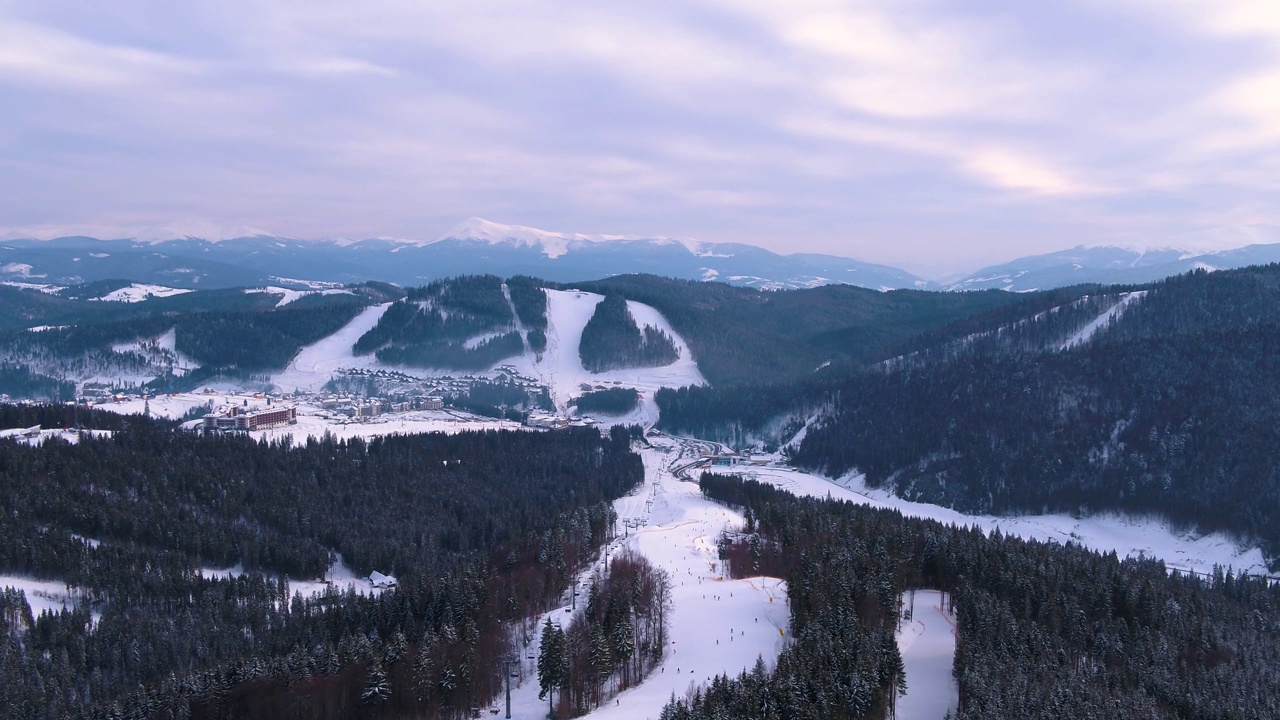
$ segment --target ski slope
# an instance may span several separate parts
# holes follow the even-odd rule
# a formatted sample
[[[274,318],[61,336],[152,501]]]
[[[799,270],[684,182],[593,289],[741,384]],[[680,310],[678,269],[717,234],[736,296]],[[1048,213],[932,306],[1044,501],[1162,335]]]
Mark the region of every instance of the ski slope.
[[[495,366],[512,366],[521,374],[535,379],[547,387],[559,411],[564,412],[571,400],[584,392],[583,387],[631,387],[641,392],[641,403],[637,409],[625,416],[608,418],[606,423],[651,424],[658,418],[653,396],[659,388],[707,384],[687,344],[658,311],[647,305],[629,301],[627,306],[640,327],[654,326],[671,336],[680,356],[673,364],[661,367],[621,369],[594,374],[583,367],[578,352],[583,330],[603,296],[593,293],[547,289],[547,346],[544,352],[536,354],[528,350],[519,356],[498,361]],[[271,381],[281,392],[315,392],[320,390],[339,369],[395,370],[422,377],[458,375],[461,371],[391,365],[379,362],[373,355],[355,356],[352,352],[353,343],[377,324],[390,304],[369,307],[336,333],[302,349],[285,370],[272,376]],[[488,334],[472,338],[473,344],[483,341]]]
[[[547,348],[541,355],[526,354],[514,361],[507,361],[524,374],[536,378],[548,387],[557,408],[563,411],[571,399],[583,393],[582,386],[631,387],[641,392],[641,402],[636,411],[620,418],[610,418],[611,422],[650,424],[657,420],[657,409],[652,397],[659,388],[707,384],[686,342],[657,310],[645,304],[628,301],[628,308],[639,327],[653,326],[669,335],[673,340],[680,357],[670,365],[659,367],[620,369],[594,373],[583,367],[578,351],[583,331],[603,295],[575,290],[547,290]]]
[[[375,368],[379,366],[373,355],[355,357],[351,349],[358,339],[376,325],[392,303],[385,303],[366,308],[346,325],[335,333],[299,351],[284,371],[272,376],[271,383],[284,392],[300,391],[317,392],[333,377],[333,373],[340,368]]]
[[[772,668],[785,642],[789,616],[785,582],[774,578],[725,579],[717,557],[717,538],[724,527],[741,528],[742,515],[704,498],[695,483],[680,481],[668,469],[689,453],[685,446],[663,439],[641,452],[646,472],[646,482],[637,492],[614,502],[622,531],[628,518],[645,524],[611,543],[611,554],[630,547],[669,574],[672,583],[669,644],[660,665],[642,682],[586,716],[595,720],[656,719],[673,693],[682,698],[691,685],[703,685],[718,673],[734,676],[752,667],[759,656]],[[537,619],[539,628],[521,657],[520,678],[512,680],[512,717],[524,720],[543,720],[547,713],[547,701],[538,699],[536,660],[540,631],[547,616],[556,624],[566,624],[571,616],[562,606]]]
[[[1066,350],[1085,343],[1091,339],[1114,319],[1119,317],[1131,304],[1145,296],[1147,291],[1124,292],[1119,301],[1070,337],[1060,346],[1059,350]]]
[[[954,714],[958,705],[958,688],[952,675],[956,638],[955,616],[944,609],[941,592],[936,590],[916,590],[912,601],[910,591],[902,595],[904,606],[914,605],[911,619],[902,622],[896,637],[906,672],[907,692],[898,696],[895,717],[899,720],[941,720],[949,712]]]
[[[769,483],[798,495],[824,497],[897,510],[907,516],[932,519],[961,526],[977,526],[989,533],[995,530],[1027,539],[1078,544],[1100,552],[1115,551],[1119,557],[1143,557],[1163,560],[1169,568],[1202,573],[1212,572],[1215,565],[1234,568],[1237,573],[1269,574],[1261,548],[1244,545],[1222,533],[1200,534],[1177,531],[1160,519],[1107,513],[1078,518],[1063,514],[1012,516],[969,515],[941,506],[905,500],[884,490],[867,488],[863,475],[851,475],[834,480],[790,468],[771,465],[730,470],[761,482]]]

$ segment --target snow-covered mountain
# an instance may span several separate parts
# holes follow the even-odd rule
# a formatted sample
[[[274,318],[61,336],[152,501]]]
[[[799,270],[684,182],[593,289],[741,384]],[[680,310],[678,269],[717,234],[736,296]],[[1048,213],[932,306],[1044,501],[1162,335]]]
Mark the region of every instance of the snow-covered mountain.
[[[806,254],[780,255],[749,245],[677,239],[553,232],[471,218],[438,238],[424,241],[389,239],[306,241],[260,234],[214,241],[187,236],[159,242],[152,237],[108,240],[77,236],[45,240],[19,239],[0,243],[0,280],[23,280],[69,285],[105,279],[121,278],[176,287],[199,288],[272,284],[287,285],[290,278],[338,282],[385,281],[419,286],[432,280],[465,274],[529,275],[560,282],[575,282],[628,273],[647,273],[692,280],[716,280],[732,284],[773,289],[843,283],[878,289],[922,287],[923,280],[902,270],[829,255]]]
[[[1084,283],[1141,283],[1201,268],[1213,270],[1280,261],[1280,227],[1256,226],[1178,239],[1187,249],[1144,250],[1120,247],[1084,247],[1021,258],[982,269],[954,281],[933,283],[899,269],[826,254],[779,254],[747,244],[702,242],[691,239],[555,232],[472,217],[437,238],[422,240],[395,238],[304,240],[257,233],[226,237],[235,228],[211,227],[208,239],[185,234],[161,241],[166,230],[198,230],[199,224],[150,228],[126,239],[105,240],[73,235],[48,240],[16,239],[0,242],[0,280],[70,285],[112,278],[187,289],[269,285],[298,288],[310,281],[348,283],[381,280],[409,287],[464,274],[528,275],[558,282],[572,283],[622,274],[644,273],[690,280],[712,280],[743,286],[770,289],[810,287],[839,283],[875,289],[1034,290]]]
[[[1214,271],[1280,261],[1280,233],[1276,233],[1277,244],[1254,244],[1230,250],[1141,249],[1111,246],[1088,247],[1082,246],[1047,254],[1031,256],[984,268],[956,281],[940,285],[942,289],[957,290],[1000,289],[1012,291],[1026,291],[1089,283],[1143,283],[1199,269]]]

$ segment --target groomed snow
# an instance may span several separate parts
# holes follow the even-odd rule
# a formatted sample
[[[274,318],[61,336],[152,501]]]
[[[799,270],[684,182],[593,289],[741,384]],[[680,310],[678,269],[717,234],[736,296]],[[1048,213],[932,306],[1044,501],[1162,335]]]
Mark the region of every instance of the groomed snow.
[[[907,516],[932,519],[961,526],[978,526],[988,533],[995,530],[1027,539],[1052,540],[1063,544],[1071,542],[1102,552],[1114,551],[1121,557],[1145,556],[1150,559],[1161,559],[1171,568],[1205,573],[1212,572],[1214,565],[1234,568],[1237,573],[1267,574],[1267,567],[1260,548],[1244,546],[1222,533],[1203,535],[1175,531],[1163,520],[1104,513],[1078,519],[1062,514],[998,517],[966,514],[936,505],[905,500],[883,490],[867,488],[862,475],[845,476],[834,482],[826,478],[786,467],[760,466],[728,470],[756,480],[772,484],[798,495],[833,498],[878,507],[895,509]]]
[[[91,300],[113,302],[124,302],[131,303],[144,301],[151,297],[166,297],[193,292],[189,289],[182,289],[150,284],[134,283],[126,287],[118,289],[98,298],[91,298]]]
[[[1147,291],[1124,292],[1119,301],[1065,341],[1059,349],[1064,350],[1087,342],[1102,329],[1106,327],[1113,319],[1117,318],[1127,309],[1129,305],[1145,296]]]
[[[339,368],[375,368],[379,366],[373,355],[357,357],[352,352],[353,345],[359,338],[375,326],[392,303],[385,303],[366,308],[345,326],[332,335],[304,348],[297,354],[284,371],[272,377],[271,382],[283,391],[288,392],[299,390],[306,392],[318,392],[331,378]]]
[[[571,398],[582,394],[581,385],[636,388],[641,394],[641,402],[636,411],[620,418],[610,418],[611,422],[650,424],[657,419],[657,409],[652,397],[659,388],[706,384],[687,344],[656,309],[644,304],[628,301],[628,308],[640,327],[653,326],[671,336],[680,356],[674,363],[661,367],[624,369],[593,373],[583,368],[578,350],[583,330],[603,296],[575,290],[551,290],[546,291],[548,306],[547,348],[540,356],[526,355],[508,362],[524,374],[537,379],[548,387],[557,408],[563,410]]]
[[[702,686],[719,673],[734,676],[751,668],[760,656],[771,669],[785,642],[789,619],[785,582],[774,578],[725,579],[717,557],[717,538],[724,527],[742,528],[742,515],[703,498],[696,484],[677,480],[667,469],[690,451],[664,437],[653,448],[640,451],[646,468],[646,483],[634,494],[615,501],[620,532],[629,518],[646,523],[611,544],[611,554],[626,546],[637,551],[671,576],[670,644],[660,665],[642,682],[586,716],[594,719],[625,720],[657,717],[672,694],[682,698],[691,685]],[[513,679],[512,718],[539,720],[546,717],[547,702],[537,698],[536,658],[539,638],[537,633],[523,653],[520,681]],[[570,614],[559,608],[538,619],[539,630],[548,616],[557,624],[567,624]]]
[[[898,697],[895,717],[899,720],[941,720],[949,712],[954,714],[958,704],[958,688],[952,675],[956,640],[955,615],[945,611],[942,601],[942,592],[935,590],[917,590],[914,594],[914,608],[911,620],[902,622],[897,635],[897,641],[906,671],[907,693]],[[908,607],[910,593],[903,593],[904,607]]]

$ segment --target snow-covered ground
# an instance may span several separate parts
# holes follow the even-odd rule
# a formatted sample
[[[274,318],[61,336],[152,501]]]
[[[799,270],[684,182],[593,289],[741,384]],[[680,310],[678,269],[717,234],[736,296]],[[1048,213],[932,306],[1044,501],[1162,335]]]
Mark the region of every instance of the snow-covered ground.
[[[521,425],[515,422],[480,417],[457,411],[417,411],[381,415],[358,422],[346,418],[308,403],[293,403],[286,397],[273,396],[273,405],[297,407],[297,424],[250,432],[250,436],[256,439],[281,439],[287,436],[301,442],[310,437],[320,438],[327,434],[337,439],[435,432],[453,433],[472,430],[519,429]],[[222,406],[239,406],[250,410],[267,408],[266,400],[248,392],[229,391],[210,394],[204,392],[178,393],[153,397],[148,401],[138,398],[100,405],[98,409],[128,414],[141,413],[147,408],[153,416],[171,419],[180,418],[195,407],[208,412]]]
[[[0,575],[0,588],[10,588],[23,591],[34,616],[38,616],[42,611],[58,612],[64,609],[73,609],[76,601],[72,597],[66,584],[60,581],[40,580],[20,576],[8,575]]]
[[[354,295],[352,291],[346,289],[334,288],[303,290],[297,290],[274,286],[246,289],[244,293],[259,293],[276,295],[280,296],[275,308],[281,307],[308,295],[334,295],[339,294]]]
[[[622,418],[610,418],[614,422],[648,424],[657,420],[657,409],[652,397],[658,388],[706,384],[687,344],[656,309],[644,304],[628,301],[628,308],[640,327],[653,326],[671,336],[680,356],[674,363],[663,367],[625,369],[594,373],[583,368],[578,350],[583,330],[603,296],[575,290],[560,291],[547,289],[548,306],[547,349],[539,356],[528,354],[507,363],[513,365],[522,373],[537,379],[549,388],[555,405],[563,410],[570,399],[583,393],[581,385],[636,388],[641,394],[641,402],[637,410]]]
[[[166,332],[155,338],[137,340],[125,343],[116,343],[111,346],[112,351],[121,353],[128,352],[136,353],[157,364],[166,364],[172,360],[171,370],[174,374],[180,376],[200,367],[200,363],[176,350],[176,328],[171,328]]]
[[[373,355],[355,357],[352,351],[353,344],[363,335],[375,326],[389,307],[391,303],[369,306],[337,332],[301,350],[284,371],[273,376],[271,382],[283,391],[288,392],[299,390],[306,392],[315,392],[321,390],[339,368],[376,368],[380,366]]]
[[[933,519],[962,526],[978,526],[988,532],[996,530],[1028,539],[1051,540],[1064,544],[1071,542],[1102,552],[1114,551],[1121,557],[1145,556],[1150,559],[1161,559],[1171,568],[1211,573],[1215,564],[1251,574],[1268,574],[1261,549],[1242,545],[1228,536],[1218,533],[1203,535],[1175,531],[1163,520],[1112,514],[1102,514],[1081,518],[1060,514],[999,517],[966,514],[936,505],[905,500],[883,490],[867,488],[861,475],[846,476],[836,481],[790,468],[774,466],[736,468],[730,471],[789,490],[793,494],[847,500],[876,507],[893,508],[908,516]]]
[[[364,595],[378,595],[384,590],[373,586],[368,577],[357,576],[345,563],[341,555],[337,553],[336,558],[324,577],[324,581],[316,580],[302,580],[288,579],[289,595],[300,594],[305,597],[323,594],[330,588],[342,593],[350,589]],[[247,572],[238,564],[229,568],[199,568],[200,575],[207,579],[229,579],[243,576]]]
[[[111,292],[98,298],[92,298],[92,300],[112,302],[126,302],[130,303],[143,301],[151,297],[167,297],[192,292],[190,289],[182,289],[150,284],[134,283],[126,287]]]
[[[958,688],[952,675],[952,669],[956,642],[954,614],[944,610],[942,595],[938,590],[917,590],[914,594],[914,606],[911,620],[902,622],[897,635],[897,641],[906,671],[907,693],[898,697],[895,717],[899,720],[941,720],[950,711],[953,715],[958,705]],[[902,594],[904,606],[910,603],[911,592]]]
[[[298,424],[251,432],[253,438],[281,439],[287,436],[296,441],[304,441],[308,437],[320,438],[327,434],[340,440],[390,435],[403,435],[434,432],[453,433],[459,432],[504,429],[522,429],[521,425],[515,422],[482,417],[454,411],[418,411],[382,415],[363,422],[341,422],[336,420],[332,414],[309,405],[298,405]]]
[[[1146,296],[1147,290],[1123,293],[1119,301],[1065,341],[1059,349],[1065,350],[1088,341],[1102,329],[1106,327],[1112,320],[1117,318],[1134,302]]]
[[[79,431],[67,429],[58,429],[42,429],[30,435],[23,434],[19,429],[4,430],[0,432],[0,438],[10,438],[16,441],[30,445],[35,445],[50,441],[59,441],[74,444],[78,443],[81,433],[95,437],[110,437],[113,431],[103,430],[85,430]]]
[[[48,284],[23,282],[17,281],[0,281],[0,285],[4,285],[18,288],[36,290],[43,293],[50,294],[56,294],[66,287]]]
[[[682,698],[691,685],[702,685],[717,674],[735,675],[752,667],[759,656],[771,667],[785,642],[789,618],[785,583],[773,578],[725,579],[717,557],[717,538],[724,527],[741,528],[742,515],[703,498],[696,484],[678,480],[667,469],[689,451],[669,440],[660,440],[662,445],[641,451],[646,470],[646,482],[636,493],[614,502],[622,532],[628,519],[645,523],[611,543],[611,554],[625,547],[633,548],[669,574],[672,584],[669,636],[672,640],[660,665],[645,680],[587,716],[594,719],[625,720],[656,718],[673,694]],[[521,679],[512,683],[512,717],[526,720],[546,718],[547,702],[539,699],[535,660],[539,639],[536,633],[522,657]],[[547,614],[555,624],[566,623],[571,616],[560,607]],[[545,618],[538,618],[539,629]]]
[[[640,327],[654,326],[671,336],[681,357],[665,367],[625,369],[592,374],[583,367],[578,352],[583,329],[603,296],[588,292],[547,290],[548,310],[547,349],[539,354],[527,352],[518,357],[501,360],[498,365],[509,365],[525,376],[534,378],[546,386],[558,408],[563,411],[570,400],[583,393],[582,386],[629,387],[639,390],[642,398],[639,408],[626,416],[606,419],[609,423],[650,424],[658,417],[652,395],[660,388],[706,383],[688,346],[658,311],[647,305],[628,301],[628,307]],[[270,381],[283,392],[298,390],[313,392],[320,390],[339,369],[396,370],[419,376],[455,375],[457,371],[385,365],[372,355],[355,356],[351,348],[359,338],[375,326],[390,304],[369,307],[336,333],[302,349],[285,370],[273,376]],[[472,340],[478,344],[490,335],[483,335]]]

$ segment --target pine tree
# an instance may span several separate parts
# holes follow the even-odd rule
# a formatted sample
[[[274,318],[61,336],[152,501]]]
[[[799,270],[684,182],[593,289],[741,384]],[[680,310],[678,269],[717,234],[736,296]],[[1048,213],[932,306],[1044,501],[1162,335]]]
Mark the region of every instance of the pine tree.
[[[385,671],[380,662],[376,661],[368,668],[365,688],[361,696],[362,702],[375,704],[384,702],[390,697],[391,689]]]
[[[543,629],[537,666],[540,688],[539,699],[547,698],[549,703],[549,712],[554,716],[554,704],[551,698],[552,692],[563,686],[566,660],[564,635],[561,629],[553,625],[548,617]]]

